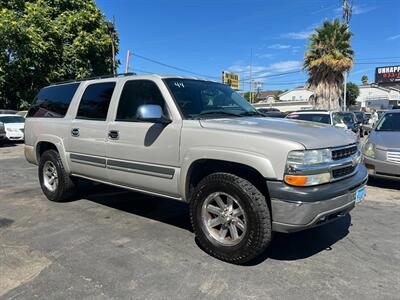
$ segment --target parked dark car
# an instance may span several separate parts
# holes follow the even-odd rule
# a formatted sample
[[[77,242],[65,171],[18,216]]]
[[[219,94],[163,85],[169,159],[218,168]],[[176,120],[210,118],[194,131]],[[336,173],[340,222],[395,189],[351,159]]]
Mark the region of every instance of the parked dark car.
[[[346,125],[348,129],[352,131],[357,134],[359,133],[359,127],[355,114],[352,112],[335,112],[333,115],[335,125],[336,124],[341,123]]]

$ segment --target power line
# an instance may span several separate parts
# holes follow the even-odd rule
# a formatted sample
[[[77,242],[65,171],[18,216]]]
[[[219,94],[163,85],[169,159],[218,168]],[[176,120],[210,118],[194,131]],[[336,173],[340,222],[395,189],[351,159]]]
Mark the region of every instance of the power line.
[[[161,65],[165,67],[177,70],[182,72],[191,74],[196,75],[202,77],[218,79],[220,79],[220,77],[213,76],[207,75],[202,74],[195,72],[179,67],[171,65],[158,61],[154,59],[150,58],[134,53],[131,54],[134,56],[150,62]]]

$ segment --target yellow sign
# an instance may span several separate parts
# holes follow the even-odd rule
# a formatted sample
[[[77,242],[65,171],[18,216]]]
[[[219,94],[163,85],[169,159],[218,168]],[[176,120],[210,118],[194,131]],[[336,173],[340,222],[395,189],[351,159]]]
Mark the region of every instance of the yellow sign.
[[[237,90],[241,89],[239,83],[240,79],[239,75],[228,71],[223,71],[222,74],[222,83],[229,85],[232,89]]]

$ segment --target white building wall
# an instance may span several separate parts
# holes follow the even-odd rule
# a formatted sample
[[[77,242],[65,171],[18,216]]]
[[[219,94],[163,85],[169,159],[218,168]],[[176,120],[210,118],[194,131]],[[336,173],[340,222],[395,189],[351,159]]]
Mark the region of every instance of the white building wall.
[[[304,88],[298,88],[286,92],[280,95],[280,101],[308,101],[311,95],[313,95],[314,94],[310,91]]]
[[[377,87],[375,86],[359,86],[360,94],[356,101],[361,103],[361,107],[370,107],[387,106],[390,101],[400,101],[400,92],[396,90]]]

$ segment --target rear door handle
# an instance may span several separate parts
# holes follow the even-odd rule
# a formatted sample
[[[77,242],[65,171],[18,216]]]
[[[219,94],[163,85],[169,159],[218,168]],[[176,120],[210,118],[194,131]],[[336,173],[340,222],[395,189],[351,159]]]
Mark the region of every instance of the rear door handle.
[[[71,131],[71,135],[75,137],[79,137],[80,133],[80,132],[79,128],[73,128]]]
[[[108,132],[108,136],[110,139],[114,139],[115,140],[119,138],[119,131],[117,130],[111,130]]]

